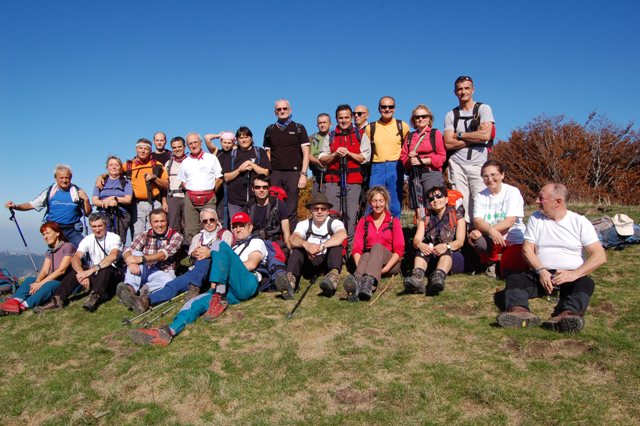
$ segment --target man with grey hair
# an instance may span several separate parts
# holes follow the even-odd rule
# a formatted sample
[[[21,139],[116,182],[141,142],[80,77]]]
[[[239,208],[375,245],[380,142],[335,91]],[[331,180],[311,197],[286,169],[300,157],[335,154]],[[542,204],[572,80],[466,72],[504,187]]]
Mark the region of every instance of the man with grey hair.
[[[263,146],[269,157],[272,166],[271,181],[272,185],[282,187],[287,193],[286,205],[289,212],[290,227],[295,227],[298,221],[297,215],[299,190],[307,185],[307,174],[309,165],[310,145],[308,134],[304,126],[292,120],[292,111],[289,101],[281,99],[275,102],[275,114],[278,120],[266,128],[264,136]]]
[[[197,133],[191,132],[186,135],[186,141],[191,154],[182,162],[178,177],[186,191],[186,197],[184,197],[185,238],[190,241],[199,230],[199,214],[205,207],[216,208],[216,192],[222,183],[222,169],[219,160],[215,155],[202,150],[202,137]]]
[[[71,183],[72,175],[71,167],[65,164],[57,164],[54,170],[55,183],[44,190],[33,201],[17,204],[9,200],[5,204],[5,208],[21,211],[35,210],[40,211],[46,207],[44,221],[52,221],[57,223],[69,241],[77,248],[83,237],[83,226],[81,220],[82,216],[91,214],[91,207],[87,193],[76,185]]]
[[[497,316],[497,323],[503,328],[519,328],[541,324],[541,319],[529,311],[528,299],[553,294],[557,295],[558,302],[550,319],[542,323],[543,327],[560,332],[579,332],[584,326],[584,316],[595,287],[594,281],[588,275],[606,262],[606,255],[593,226],[588,219],[567,209],[567,190],[564,185],[557,183],[548,183],[540,191],[536,201],[539,210],[529,218],[524,236],[523,255],[532,270],[523,273],[510,275],[507,279],[504,294],[504,311]],[[587,252],[588,258],[583,259],[583,250]]]

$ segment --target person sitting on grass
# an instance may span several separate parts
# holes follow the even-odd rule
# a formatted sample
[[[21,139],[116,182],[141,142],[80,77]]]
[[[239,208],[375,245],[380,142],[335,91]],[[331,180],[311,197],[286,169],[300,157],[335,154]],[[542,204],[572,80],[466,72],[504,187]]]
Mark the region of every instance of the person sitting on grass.
[[[524,236],[523,255],[530,267],[530,271],[512,275],[507,278],[504,293],[504,311],[497,316],[497,323],[503,328],[521,328],[540,324],[541,319],[529,311],[528,299],[548,295],[555,291],[559,292],[559,300],[550,319],[541,324],[544,328],[560,332],[579,332],[585,325],[584,317],[595,287],[594,280],[587,275],[606,262],[606,254],[598,238],[594,227],[588,219],[567,209],[566,203],[568,192],[566,187],[559,183],[548,183],[541,189],[536,202],[540,209],[529,218]],[[587,251],[588,257],[584,261],[583,250]]]
[[[320,285],[324,295],[330,297],[334,294],[338,284],[339,275],[343,265],[342,258],[343,242],[347,237],[347,233],[343,224],[340,220],[329,216],[329,210],[334,206],[327,199],[325,193],[319,193],[311,198],[306,207],[311,211],[312,218],[299,222],[290,238],[291,252],[287,264],[287,274],[276,277],[275,286],[285,300],[290,300],[294,298],[294,292],[297,287],[302,271],[308,272],[312,270],[316,273],[323,271],[327,273]]]
[[[46,304],[34,309],[34,313],[41,313],[61,309],[75,290],[81,287],[86,290],[90,290],[90,294],[82,307],[89,312],[95,312],[99,305],[113,296],[115,286],[122,278],[122,271],[114,265],[120,257],[122,252],[122,245],[120,237],[115,233],[107,231],[107,219],[105,213],[92,213],[89,217],[89,224],[93,232],[82,239],[71,261],[71,265],[75,273],[66,275],[50,301]],[[83,265],[84,256],[88,256],[89,261],[88,266]]]
[[[213,208],[207,207],[200,212],[200,218],[203,229],[193,237],[188,253],[194,263],[193,267],[183,274],[170,281],[162,288],[148,295],[144,294],[137,296],[133,295],[125,299],[135,314],[140,314],[148,310],[150,306],[154,306],[171,299],[181,293],[188,291],[185,302],[201,294],[201,289],[207,278],[211,265],[210,252],[213,245],[224,240],[229,246],[233,245],[233,234],[221,226],[216,212]]]
[[[253,297],[257,294],[260,283],[264,277],[257,271],[258,267],[263,267],[267,256],[267,251],[264,241],[252,236],[253,226],[247,213],[241,212],[234,215],[231,220],[233,233],[237,243],[231,248],[226,242],[218,241],[211,248],[211,269],[209,277],[211,284],[211,289],[187,302],[169,325],[154,329],[140,328],[132,331],[131,338],[136,344],[156,345],[165,346],[188,325],[201,316],[207,321],[215,320],[223,314],[229,304],[237,304]]]
[[[447,189],[443,187],[434,187],[427,191],[427,199],[430,207],[425,218],[418,223],[416,233],[413,240],[413,245],[416,250],[414,261],[414,268],[410,276],[404,279],[405,293],[411,293],[418,292],[427,295],[436,295],[444,290],[446,275],[452,273],[459,273],[464,271],[464,259],[460,251],[465,242],[466,224],[464,217],[464,207],[456,207],[448,205]],[[429,277],[427,285],[424,284],[425,273]]]
[[[74,246],[69,242],[56,222],[45,222],[40,227],[40,231],[48,247],[43,264],[37,277],[28,277],[18,288],[12,297],[0,304],[0,315],[19,314],[27,309],[37,307],[50,299],[55,292],[65,276],[75,272],[70,267],[72,258],[76,250]]]
[[[404,254],[405,243],[400,220],[391,216],[389,209],[390,196],[388,190],[383,186],[375,186],[367,193],[367,199],[371,212],[360,220],[356,226],[352,256],[357,267],[354,275],[349,274],[343,282],[343,286],[348,295],[348,300],[354,302],[360,300],[369,300],[376,288],[382,276],[390,276],[400,272],[400,262]]]

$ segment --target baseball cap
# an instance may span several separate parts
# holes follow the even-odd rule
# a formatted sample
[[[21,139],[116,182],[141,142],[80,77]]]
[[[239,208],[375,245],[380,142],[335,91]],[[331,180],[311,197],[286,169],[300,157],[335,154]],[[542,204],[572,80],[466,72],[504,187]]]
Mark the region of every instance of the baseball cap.
[[[234,214],[231,220],[231,223],[251,223],[251,219],[249,215],[247,213],[243,212],[239,212],[235,214]]]

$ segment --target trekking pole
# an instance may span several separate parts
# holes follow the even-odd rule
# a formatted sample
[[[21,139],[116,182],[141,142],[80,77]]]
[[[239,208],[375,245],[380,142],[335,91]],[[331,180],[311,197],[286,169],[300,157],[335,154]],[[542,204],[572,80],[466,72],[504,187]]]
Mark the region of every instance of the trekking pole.
[[[24,245],[27,251],[33,266],[36,273],[38,273],[38,269],[36,265],[32,255],[28,247],[27,243],[19,225],[15,216],[15,212],[13,208],[9,208],[11,215],[9,220],[14,222],[20,235]]]
[[[131,325],[138,321],[143,320],[145,316],[150,316],[151,313],[169,305],[179,300],[179,298],[184,297],[186,293],[181,293],[173,298],[158,305],[154,307],[151,307],[146,311],[131,318],[126,318],[122,320],[122,325]]]
[[[173,304],[173,305],[169,307],[156,316],[150,319],[143,323],[142,327],[144,328],[148,328],[152,323],[168,314],[171,311],[176,308],[176,304]]]
[[[348,233],[348,199],[347,176],[347,157],[340,157],[340,197],[341,219],[345,228]],[[345,254],[347,260],[349,257],[349,245],[347,242],[347,246]]]
[[[418,194],[418,190],[417,185],[421,185],[418,171],[416,166],[412,166],[410,173],[409,188],[409,193],[411,201],[420,216],[418,220],[422,219],[425,215],[425,207],[421,202]]]
[[[313,275],[309,283],[301,295],[300,299],[298,300],[292,310],[288,313],[286,317],[288,320],[291,319],[294,313],[295,312],[310,289],[315,283],[317,279],[317,275]]]

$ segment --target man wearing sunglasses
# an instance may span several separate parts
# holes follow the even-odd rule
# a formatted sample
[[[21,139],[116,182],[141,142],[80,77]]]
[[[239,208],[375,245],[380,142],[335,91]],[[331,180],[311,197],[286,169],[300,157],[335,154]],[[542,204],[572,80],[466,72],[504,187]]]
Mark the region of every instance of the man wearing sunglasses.
[[[270,195],[270,178],[265,175],[258,175],[254,180],[252,189],[255,197],[255,201],[248,205],[245,210],[249,215],[253,224],[253,232],[264,240],[275,241],[286,254],[289,250],[290,228],[288,216],[288,211],[285,203],[276,197]]]
[[[450,183],[454,188],[462,193],[465,210],[465,219],[468,224],[473,216],[473,198],[485,188],[481,175],[481,167],[488,159],[489,143],[494,132],[494,119],[490,105],[473,101],[474,87],[472,78],[468,76],[459,76],[454,83],[454,92],[459,101],[459,105],[445,115],[444,142],[450,156],[447,169]]]
[[[368,119],[369,115],[369,111],[367,107],[363,105],[359,105],[355,107],[354,116],[354,121],[355,125],[359,130],[363,131],[367,125],[369,125]]]
[[[390,96],[384,96],[379,101],[378,110],[380,114],[380,119],[366,127],[365,133],[371,142],[371,170],[369,187],[380,185],[385,186],[390,194],[390,212],[395,217],[400,217],[404,182],[404,167],[399,160],[400,156],[402,143],[409,131],[409,125],[405,122],[395,119],[394,115],[396,107],[395,99]]]

